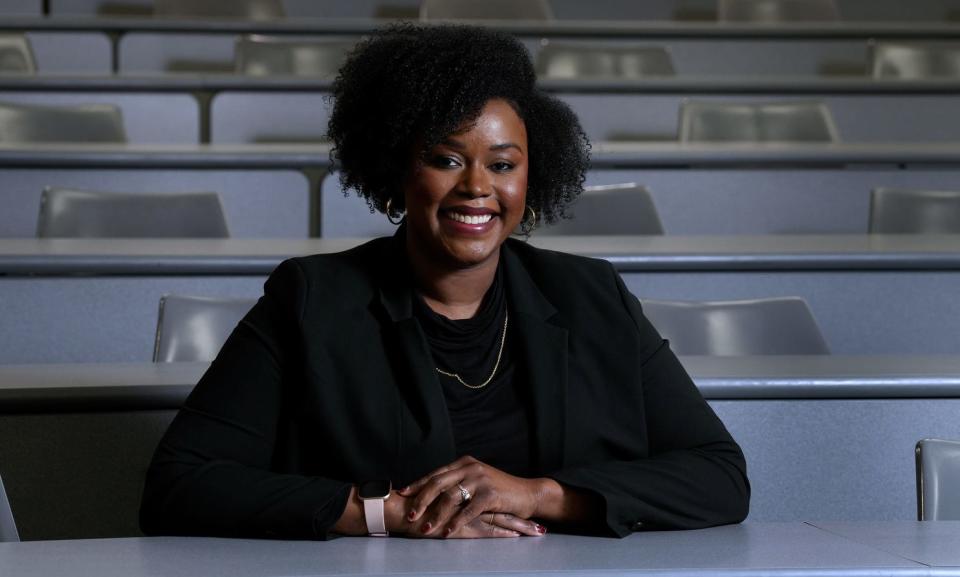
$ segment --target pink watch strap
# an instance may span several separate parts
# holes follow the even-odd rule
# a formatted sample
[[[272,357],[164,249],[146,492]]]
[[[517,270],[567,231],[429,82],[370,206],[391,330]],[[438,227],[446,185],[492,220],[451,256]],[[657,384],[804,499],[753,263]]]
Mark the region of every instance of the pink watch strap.
[[[384,537],[389,535],[386,529],[385,523],[384,506],[384,499],[367,499],[363,501],[364,514],[369,536],[373,536]]]

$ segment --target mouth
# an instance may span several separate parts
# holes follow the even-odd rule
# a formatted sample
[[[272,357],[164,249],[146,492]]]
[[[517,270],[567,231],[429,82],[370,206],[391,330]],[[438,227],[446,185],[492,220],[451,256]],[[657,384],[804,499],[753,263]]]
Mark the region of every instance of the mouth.
[[[463,232],[470,232],[475,233],[485,231],[491,224],[494,219],[500,215],[493,209],[466,206],[458,206],[442,210],[442,214],[447,221]]]
[[[485,224],[493,219],[493,214],[472,215],[454,211],[446,212],[446,215],[453,220],[466,224],[477,225]]]

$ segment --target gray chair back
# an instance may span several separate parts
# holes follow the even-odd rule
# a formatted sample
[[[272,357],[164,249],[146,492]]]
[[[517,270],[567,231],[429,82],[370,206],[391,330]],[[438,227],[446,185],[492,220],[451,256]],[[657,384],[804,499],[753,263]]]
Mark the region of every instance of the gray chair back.
[[[212,361],[234,328],[255,303],[257,299],[219,298],[173,295],[164,295],[160,300],[158,321],[153,358],[154,362],[185,362]]]
[[[918,505],[918,521],[934,521],[941,520],[960,521],[960,440],[923,439],[916,444],[917,501]]]
[[[157,193],[130,193],[100,192],[53,188],[48,187],[42,192],[37,231],[37,237],[135,238],[227,238],[229,234],[219,195],[212,192]]]
[[[26,105],[0,102],[0,143],[84,142],[126,142],[127,138],[121,112],[117,106],[106,104],[94,104],[59,106]]]
[[[154,15],[160,17],[183,18],[221,18],[255,20],[265,20],[285,17],[282,0],[154,0]]]
[[[835,0],[719,0],[717,18],[721,21],[771,23],[793,21],[836,21],[840,19],[839,11]]]
[[[20,539],[3,483],[2,478],[0,478],[0,542],[18,542]]]
[[[880,234],[960,234],[960,191],[931,191],[878,188],[871,192],[869,232]]]
[[[454,19],[477,20],[551,20],[554,16],[547,0],[421,0],[420,7],[420,20]]]
[[[871,46],[871,75],[876,78],[920,79],[933,77],[960,78],[960,42],[942,42],[940,43],[876,43]]]
[[[822,143],[837,142],[839,138],[831,113],[823,102],[732,103],[700,101],[685,101],[681,104],[679,140],[690,142],[813,142]]]
[[[31,46],[27,37],[22,34],[0,34],[0,73],[27,73],[31,74],[36,72],[36,66]]]
[[[537,230],[538,236],[551,235],[660,235],[665,232],[649,191],[645,187],[632,183],[586,187],[577,202],[572,207],[572,218],[563,220],[551,226],[544,226]]]
[[[536,69],[539,76],[545,78],[599,78],[638,79],[651,76],[673,76],[675,72],[671,56],[665,47],[649,46],[628,46],[593,43],[555,43],[547,41],[536,55]]]
[[[335,76],[356,42],[352,40],[324,40],[309,42],[293,41],[277,38],[253,35],[239,38],[235,46],[235,68],[237,73],[253,76],[287,75],[292,76],[313,76],[331,78]]]
[[[785,297],[752,300],[707,302],[642,300],[644,313],[662,335],[671,342],[671,348],[679,355],[737,356],[764,355],[796,355],[829,354],[829,348],[807,303],[799,297]]]

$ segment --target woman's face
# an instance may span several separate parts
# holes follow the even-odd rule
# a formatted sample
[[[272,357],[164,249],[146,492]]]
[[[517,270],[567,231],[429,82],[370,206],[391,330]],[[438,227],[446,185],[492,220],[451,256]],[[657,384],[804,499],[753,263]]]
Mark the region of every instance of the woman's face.
[[[524,214],[528,172],[527,155],[527,137],[525,125],[511,106],[505,100],[495,99],[487,102],[477,119],[432,148],[422,159],[418,159],[411,175],[404,184],[409,248],[445,267],[465,268],[496,261],[500,245],[519,224]]]

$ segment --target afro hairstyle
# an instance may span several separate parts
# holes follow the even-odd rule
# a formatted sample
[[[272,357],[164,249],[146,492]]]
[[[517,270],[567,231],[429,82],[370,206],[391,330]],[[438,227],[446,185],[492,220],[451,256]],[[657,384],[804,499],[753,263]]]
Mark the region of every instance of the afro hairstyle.
[[[536,77],[527,49],[513,36],[486,28],[456,25],[425,26],[405,24],[389,27],[358,44],[347,58],[332,86],[333,107],[328,126],[328,136],[334,144],[330,159],[341,168],[340,181],[345,192],[354,188],[374,211],[386,212],[388,200],[395,215],[405,209],[401,186],[416,161],[445,138],[477,119],[488,100],[503,99],[509,102],[524,122],[528,137],[528,183],[526,204],[536,212],[539,222],[551,223],[567,215],[564,209],[580,196],[589,162],[590,144],[574,112],[564,103],[537,88]]]

